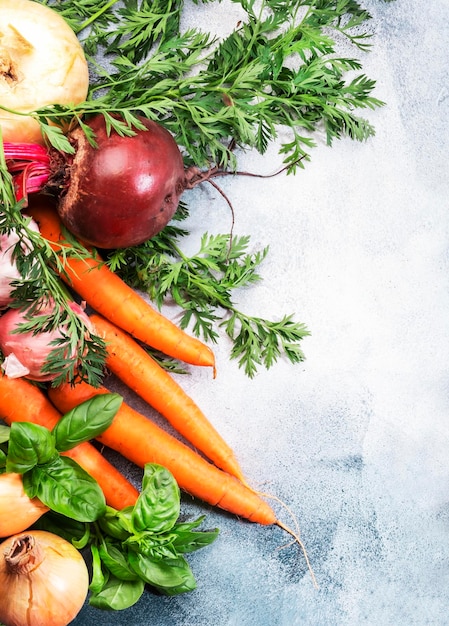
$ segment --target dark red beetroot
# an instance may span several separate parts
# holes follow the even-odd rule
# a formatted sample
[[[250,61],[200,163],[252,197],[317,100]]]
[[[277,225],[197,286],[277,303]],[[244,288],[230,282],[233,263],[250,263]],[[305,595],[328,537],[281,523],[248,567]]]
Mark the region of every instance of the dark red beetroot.
[[[62,191],[59,197],[58,212],[62,221],[69,231],[85,242],[100,248],[118,248],[136,245],[152,237],[165,227],[176,211],[180,197],[186,187],[186,178],[182,156],[176,142],[168,131],[153,121],[142,119],[148,131],[138,131],[134,137],[119,136],[114,130],[108,137],[103,116],[98,115],[88,123],[96,135],[97,148],[93,148],[80,128],[76,129],[68,136],[76,151],[60,172],[54,172],[49,182],[55,182]],[[59,153],[55,153],[56,161],[62,157]],[[61,171],[65,178],[61,181]]]
[[[47,151],[42,145],[3,143],[8,169],[13,176],[17,200],[24,198],[26,203],[28,194],[43,191],[56,195],[58,212],[66,228],[84,242],[99,248],[115,249],[137,245],[151,238],[163,229],[172,218],[178,206],[180,197],[185,190],[207,181],[215,186],[211,179],[232,173],[217,166],[203,172],[194,165],[185,169],[181,153],[172,135],[162,126],[145,118],[139,118],[147,130],[137,130],[134,136],[123,136],[112,130],[108,136],[103,115],[99,114],[87,122],[95,134],[96,148],[90,145],[83,130],[78,127],[69,133],[68,137],[75,150],[73,155],[51,148]],[[244,172],[232,172],[253,176]]]

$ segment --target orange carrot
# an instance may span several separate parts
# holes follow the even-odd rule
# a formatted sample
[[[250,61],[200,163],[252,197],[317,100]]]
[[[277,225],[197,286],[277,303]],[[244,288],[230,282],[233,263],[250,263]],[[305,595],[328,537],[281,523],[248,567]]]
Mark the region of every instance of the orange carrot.
[[[106,366],[131,389],[168,420],[175,430],[219,467],[245,483],[242,471],[232,450],[192,399],[178,384],[169,373],[160,366],[132,337],[103,318],[95,314],[90,316],[96,333],[105,341],[108,355],[106,361]]]
[[[22,378],[12,379],[0,373],[0,416],[9,426],[13,422],[31,422],[52,429],[61,418],[61,414],[38,387]],[[107,503],[114,508],[120,509],[135,503],[138,496],[138,491],[115,467],[111,465],[95,447],[87,441],[64,453],[74,460],[98,482],[104,493]]]
[[[112,423],[97,439],[105,445],[115,450],[132,462],[141,467],[150,462],[157,463],[167,468],[173,475],[181,489],[203,501],[254,522],[267,525],[279,523],[272,508],[254,492],[232,476],[209,463],[186,445],[160,428],[149,419],[123,402]],[[65,412],[95,395],[108,392],[105,388],[95,388],[84,382],[73,385],[68,383],[49,389],[50,399],[60,411]]]
[[[64,261],[65,274],[60,275],[93,309],[144,343],[172,357],[194,365],[214,366],[215,362],[212,350],[201,341],[189,335],[157,311],[104,264],[98,255],[82,258],[66,257]],[[31,206],[26,210],[37,222],[42,236],[50,242],[55,251],[63,251],[64,243],[61,224],[56,212],[50,205],[46,206],[42,202]]]

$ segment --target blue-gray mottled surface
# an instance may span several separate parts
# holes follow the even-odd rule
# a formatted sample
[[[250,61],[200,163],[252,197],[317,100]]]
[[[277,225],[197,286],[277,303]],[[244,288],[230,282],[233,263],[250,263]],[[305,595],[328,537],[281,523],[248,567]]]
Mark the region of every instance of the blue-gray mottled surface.
[[[113,614],[85,607],[74,622],[78,626],[100,625],[155,626],[441,626],[449,624],[449,190],[448,178],[449,118],[449,8],[447,0],[363,1],[372,14],[373,50],[362,58],[367,75],[377,80],[376,95],[388,105],[367,115],[377,128],[376,137],[364,144],[342,141],[329,148],[322,144],[313,151],[311,163],[294,177],[260,180],[244,178],[222,181],[236,212],[235,233],[251,235],[254,248],[270,244],[270,254],[262,269],[263,282],[239,295],[239,308],[273,318],[294,311],[313,333],[303,344],[308,359],[298,367],[283,363],[249,381],[228,358],[228,345],[223,337],[217,346],[218,376],[213,381],[209,372],[195,370],[182,384],[233,446],[251,482],[285,500],[297,516],[320,589],[314,589],[300,551],[281,529],[256,526],[184,500],[185,514],[207,513],[207,526],[220,526],[221,536],[213,546],[189,557],[199,585],[196,591],[173,599],[146,594],[135,608]],[[231,217],[219,194],[207,187],[190,193],[192,248],[208,223],[208,231],[228,232]],[[188,9],[185,25],[216,25],[218,33],[232,27],[239,16],[236,6],[225,1]],[[266,157],[247,153],[241,163],[247,170],[273,172],[280,160],[274,145]],[[289,524],[289,513],[278,507],[279,516]]]

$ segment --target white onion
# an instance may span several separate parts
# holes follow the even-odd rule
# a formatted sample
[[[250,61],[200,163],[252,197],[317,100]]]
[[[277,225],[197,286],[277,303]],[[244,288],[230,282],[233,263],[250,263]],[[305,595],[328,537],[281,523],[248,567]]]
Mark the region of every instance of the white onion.
[[[79,103],[85,100],[87,94],[89,81],[88,68],[82,47],[75,34],[59,14],[48,7],[29,0],[0,0],[0,104],[12,110],[28,113],[46,105]],[[4,141],[17,142],[42,142],[42,136],[37,121],[28,116],[19,116],[0,110],[0,124]]]

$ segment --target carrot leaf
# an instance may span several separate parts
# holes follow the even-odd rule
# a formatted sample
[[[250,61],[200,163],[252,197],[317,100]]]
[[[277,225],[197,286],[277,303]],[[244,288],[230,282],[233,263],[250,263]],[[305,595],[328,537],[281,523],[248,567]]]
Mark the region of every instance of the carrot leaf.
[[[190,256],[185,255],[172,236],[162,233],[139,247],[114,251],[109,258],[109,262],[118,274],[135,287],[146,291],[152,300],[160,306],[171,300],[181,309],[180,326],[191,331],[197,336],[210,342],[219,341],[221,328],[232,341],[230,357],[236,360],[247,375],[252,378],[260,367],[271,368],[281,357],[285,357],[292,363],[297,363],[305,359],[300,343],[309,333],[304,323],[294,321],[293,315],[286,315],[280,320],[269,320],[247,314],[236,307],[235,300],[240,290],[251,286],[262,280],[259,269],[269,253],[268,247],[250,252],[250,236],[213,235],[206,233],[202,236],[198,251]],[[133,272],[134,267],[139,267],[139,274]]]
[[[141,124],[140,115],[161,123],[172,133],[183,152],[186,164],[209,169],[217,166],[223,173],[236,173],[240,152],[252,149],[264,154],[275,141],[287,174],[295,174],[307,164],[323,133],[328,144],[344,138],[361,142],[373,136],[375,129],[365,114],[385,104],[373,95],[376,82],[364,74],[362,64],[356,56],[367,53],[371,45],[370,13],[356,0],[235,0],[242,18],[221,38],[213,32],[203,32],[199,27],[183,28],[184,3],[180,0],[133,0],[129,2],[86,0],[37,0],[59,11],[78,35],[89,61],[91,81],[86,101],[75,105],[49,104],[30,113],[39,123],[47,142],[63,152],[73,150],[60,129],[78,123],[92,145],[96,142],[85,121],[91,114],[103,114],[108,127],[122,134],[132,134]],[[140,247],[111,252],[107,262],[129,285],[147,292],[157,306],[173,302],[180,308],[181,326],[214,343],[223,330],[232,341],[231,355],[250,377],[262,366],[270,367],[282,356],[295,364],[304,358],[300,343],[309,331],[289,314],[277,321],[250,316],[235,307],[238,290],[252,286],[261,279],[258,270],[269,248],[248,252],[249,238],[204,234],[198,254],[187,256],[179,240],[187,233],[179,227],[179,221],[188,215],[188,207],[182,204],[174,221],[159,235]],[[0,154],[0,227],[0,234],[20,225],[36,252],[27,258],[17,250],[23,280],[16,284],[15,296],[21,307],[45,295],[54,299],[69,322],[70,336],[55,345],[47,365],[47,372],[59,372],[58,382],[75,374],[74,360],[66,357],[75,344],[83,355],[79,376],[95,386],[101,380],[106,352],[99,337],[86,337],[86,330],[74,319],[67,306],[67,298],[51,268],[61,272],[63,265],[23,222],[1,149]],[[352,52],[341,55],[342,40]],[[45,323],[37,319],[36,328]],[[73,245],[72,252],[81,254]]]

